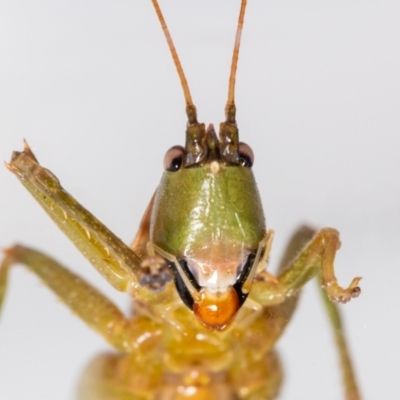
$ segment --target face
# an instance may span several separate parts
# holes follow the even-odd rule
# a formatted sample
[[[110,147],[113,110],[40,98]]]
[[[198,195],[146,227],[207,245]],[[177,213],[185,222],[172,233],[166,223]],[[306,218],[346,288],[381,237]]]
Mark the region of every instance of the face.
[[[196,121],[187,127],[185,148],[177,146],[172,147],[166,154],[164,164],[165,172],[156,193],[151,219],[151,231],[150,238],[153,243],[176,258],[177,262],[170,264],[175,270],[175,283],[180,296],[183,301],[205,325],[213,329],[223,329],[230,323],[248,295],[242,288],[255,264],[256,253],[260,242],[265,235],[265,220],[257,188],[251,169],[254,159],[253,152],[249,146],[238,141],[238,130],[234,122],[222,122],[218,138],[211,124],[207,129]]]

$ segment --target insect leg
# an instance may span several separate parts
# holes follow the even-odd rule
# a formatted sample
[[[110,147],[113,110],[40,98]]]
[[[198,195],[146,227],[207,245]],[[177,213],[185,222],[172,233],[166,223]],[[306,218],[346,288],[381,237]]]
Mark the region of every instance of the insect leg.
[[[109,343],[119,350],[130,351],[134,341],[133,335],[135,334],[130,322],[115,305],[97,290],[81,278],[73,273],[50,257],[42,253],[32,249],[18,245],[5,250],[5,257],[0,267],[0,310],[6,289],[8,272],[11,266],[15,264],[22,264],[41,278],[46,285],[77,315],[93,329],[103,336]]]
[[[276,330],[276,336],[275,341],[282,333],[285,327],[289,321],[297,305],[298,294],[288,297],[286,300],[279,304],[265,308],[262,304],[256,301],[250,296],[246,301],[244,306],[253,310],[253,314],[257,316],[257,313],[264,312],[266,315],[266,319],[270,317],[274,319],[274,327]],[[280,274],[287,270],[290,263],[302,249],[312,238],[316,231],[306,226],[303,226],[296,230],[287,245],[279,263],[278,274]],[[257,274],[254,283],[261,280],[275,283],[279,285],[279,280],[268,272],[264,270]],[[248,323],[252,321],[252,314],[245,318],[236,322],[242,329],[246,327]],[[270,334],[271,337],[275,337],[272,333],[272,328]],[[263,265],[265,269],[265,261]]]
[[[332,328],[338,353],[339,353],[342,375],[346,398],[346,400],[360,400],[361,398],[356,380],[355,374],[352,363],[350,354],[345,335],[341,316],[337,305],[330,300],[324,290],[320,290],[329,318]]]
[[[264,304],[268,301],[272,302],[276,301],[276,305],[266,308],[266,317],[270,313],[278,315],[280,320],[286,325],[296,306],[299,288],[314,276],[318,276],[323,284],[321,291],[328,314],[330,318],[339,355],[342,369],[346,400],[359,400],[361,397],[359,393],[351,360],[343,329],[341,318],[337,305],[333,302],[344,302],[359,295],[360,289],[356,286],[361,278],[354,278],[348,289],[343,289],[338,285],[333,270],[333,262],[336,249],[338,249],[340,244],[338,231],[329,228],[323,229],[314,236],[315,231],[308,227],[301,227],[293,236],[289,243],[281,261],[278,273],[278,284],[269,280],[254,282],[253,286],[256,290],[249,293],[260,301],[265,298]],[[263,286],[265,291],[262,296],[257,296],[257,294]],[[299,250],[305,245],[304,249],[299,254]]]
[[[137,275],[141,260],[138,255],[127,246],[106,227],[62,188],[57,178],[48,170],[39,165],[38,161],[26,142],[24,152],[14,152],[10,163],[6,163],[7,168],[17,176],[21,182],[42,207],[58,226],[69,238],[98,271],[119,291],[132,291],[138,288]]]
[[[339,234],[335,229],[329,228],[324,228],[316,234],[291,263],[279,274],[277,282],[259,279],[254,282],[250,294],[252,299],[264,305],[274,305],[282,303],[285,299],[294,295],[299,291],[304,284],[317,275],[321,276],[322,285],[330,300],[345,303],[358,296],[361,291],[357,284],[362,278],[354,278],[348,288],[342,288],[338,283],[334,271],[334,259],[336,251],[340,247]]]

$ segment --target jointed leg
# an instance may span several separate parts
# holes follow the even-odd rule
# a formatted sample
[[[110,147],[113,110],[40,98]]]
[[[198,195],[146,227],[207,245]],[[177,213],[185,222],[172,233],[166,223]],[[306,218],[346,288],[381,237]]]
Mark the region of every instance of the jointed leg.
[[[330,300],[324,290],[320,290],[323,297],[323,299],[331,324],[333,331],[336,345],[339,355],[346,400],[360,400],[361,396],[359,392],[351,359],[344,332],[341,316],[337,305]]]
[[[8,271],[13,264],[23,264],[40,277],[45,284],[77,315],[92,328],[102,335],[109,343],[119,350],[130,351],[134,345],[135,337],[138,333],[138,326],[129,321],[114,304],[94,288],[81,278],[74,274],[50,257],[32,249],[17,245],[5,251],[5,257],[0,266],[0,310],[6,289]],[[152,330],[150,321],[148,325],[145,330]]]
[[[138,255],[127,246],[62,188],[57,178],[48,170],[40,165],[32,151],[25,141],[25,147],[23,152],[14,152],[10,163],[6,163],[7,168],[17,176],[21,182],[57,225],[69,238],[90,262],[118,291],[131,291],[138,288],[137,275],[141,261]]]
[[[262,274],[254,284],[257,289],[254,294],[259,294],[262,286],[266,290],[263,296],[258,296],[260,300],[264,299],[277,305],[266,308],[267,314],[270,312],[284,323],[281,330],[290,318],[295,308],[298,290],[313,276],[318,276],[323,285],[321,291],[332,326],[339,355],[343,377],[346,400],[359,400],[361,397],[359,393],[344,333],[340,314],[337,305],[332,301],[345,302],[359,295],[360,291],[357,285],[361,278],[355,278],[348,289],[343,289],[338,285],[333,269],[333,264],[335,252],[339,247],[340,243],[337,231],[328,228],[321,231],[314,236],[314,231],[307,227],[301,227],[292,237],[285,252],[278,271],[278,284],[267,280],[262,280]],[[307,246],[299,253],[299,250],[309,242]]]
[[[277,282],[266,280],[257,279],[254,283],[250,294],[252,299],[265,306],[281,304],[288,297],[295,295],[301,288],[306,283],[314,277],[320,274],[323,286],[330,300],[344,303],[359,295],[361,291],[357,284],[361,278],[354,278],[349,287],[345,289],[339,286],[334,273],[334,259],[336,251],[340,247],[339,234],[335,229],[329,228],[325,228],[317,233],[309,243],[284,271],[279,274]]]

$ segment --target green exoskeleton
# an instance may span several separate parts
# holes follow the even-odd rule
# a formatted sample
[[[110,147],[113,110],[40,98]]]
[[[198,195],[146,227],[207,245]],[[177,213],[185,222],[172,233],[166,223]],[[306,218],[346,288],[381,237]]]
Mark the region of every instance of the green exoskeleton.
[[[235,77],[246,1],[242,0],[232,62],[225,122],[220,124],[218,136],[213,126],[200,123],[176,52],[157,1],[152,1],[167,39],[183,88],[186,104],[187,123],[185,147],[175,146],[166,152],[164,163],[165,171],[144,215],[133,245],[128,247],[64,190],[55,176],[48,170],[42,167],[27,144],[22,152],[15,152],[6,167],[14,173],[54,221],[98,271],[118,290],[130,294],[134,305],[132,315],[126,318],[117,307],[89,284],[43,253],[18,245],[6,250],[0,270],[0,304],[4,297],[10,266],[21,263],[38,275],[49,288],[77,315],[106,339],[119,352],[100,355],[90,364],[78,388],[77,398],[87,400],[137,400],[141,399],[176,400],[190,399],[194,400],[275,399],[278,395],[282,379],[282,367],[273,346],[284,330],[295,308],[299,292],[303,285],[313,278],[320,279],[327,308],[332,320],[342,368],[346,399],[360,399],[335,302],[346,302],[360,294],[359,279],[355,277],[347,289],[338,285],[334,272],[334,256],[341,243],[336,229],[326,228],[318,232],[308,227],[301,227],[293,236],[282,259],[277,277],[265,270],[274,232],[267,229],[260,198],[252,171],[254,155],[250,147],[239,140],[234,97]]]

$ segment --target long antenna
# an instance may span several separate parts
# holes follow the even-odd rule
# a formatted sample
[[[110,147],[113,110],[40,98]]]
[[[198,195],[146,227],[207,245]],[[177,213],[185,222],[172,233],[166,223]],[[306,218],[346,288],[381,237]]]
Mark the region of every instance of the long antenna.
[[[227,122],[235,123],[235,115],[236,111],[235,102],[235,93],[236,73],[238,61],[240,45],[242,31],[244,23],[244,18],[247,0],[242,0],[241,5],[238,22],[233,53],[232,60],[229,82],[228,97],[226,108],[225,110]]]
[[[196,109],[193,103],[187,81],[177,53],[171,36],[157,0],[152,0],[153,5],[167,41],[170,50],[181,84],[184,94],[186,105],[186,111],[190,124],[197,123],[197,116]]]

